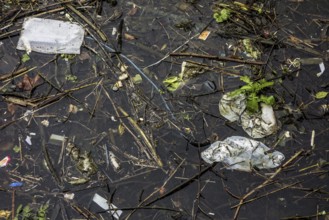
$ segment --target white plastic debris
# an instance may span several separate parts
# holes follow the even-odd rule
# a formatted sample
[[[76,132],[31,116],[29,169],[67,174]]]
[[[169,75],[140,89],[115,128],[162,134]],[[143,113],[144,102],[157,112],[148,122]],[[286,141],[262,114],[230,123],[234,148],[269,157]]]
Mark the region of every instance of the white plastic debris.
[[[69,200],[73,200],[75,196],[75,194],[73,193],[65,193],[64,196],[65,199]]]
[[[246,98],[244,94],[240,94],[236,96],[231,97],[228,92],[228,94],[224,94],[219,103],[219,110],[221,114],[221,115],[231,122],[239,120],[240,117],[246,108]]]
[[[249,136],[253,138],[262,138],[270,135],[276,132],[279,127],[277,123],[276,118],[272,106],[262,103],[261,104],[261,111],[257,113],[251,113],[245,109],[247,108],[246,104],[246,97],[243,93],[235,96],[230,96],[230,92],[226,94],[224,94],[219,103],[219,110],[221,115],[231,122],[237,121],[240,122],[242,127]]]
[[[324,73],[325,69],[324,63],[322,62],[319,64],[320,72],[316,74],[317,76],[318,77],[319,77]]]
[[[262,103],[261,104],[261,112],[259,113],[251,114],[245,111],[242,115],[241,118],[241,123],[242,127],[247,134],[251,137],[256,138],[262,138],[272,134],[276,132],[278,128],[278,127],[275,116],[272,106]]]
[[[210,147],[201,153],[201,156],[203,160],[210,164],[217,162],[223,162],[227,169],[245,171],[250,172],[253,168],[258,169],[267,169],[274,168],[280,166],[282,162],[285,158],[283,154],[277,151],[274,151],[262,143],[251,139],[239,136],[232,136],[227,138],[223,141],[217,141],[213,143]]]
[[[80,54],[80,49],[84,36],[84,29],[80,26],[74,23],[57,20],[30,17],[25,19],[23,24],[23,28],[18,42],[17,49],[24,50],[28,53],[32,51],[43,53],[52,54]]]
[[[119,219],[122,213],[122,210],[117,209],[117,207],[109,202],[109,201],[102,197],[98,194],[96,193],[93,198],[93,201],[97,204],[103,209],[106,210],[111,210],[109,211],[108,211],[114,218]]]
[[[31,146],[32,145],[31,136],[28,136],[27,134],[25,141],[25,142]]]
[[[58,146],[62,146],[62,145],[65,140],[65,136],[53,134],[52,133],[49,139],[49,144],[57,145]]]
[[[111,164],[112,165],[114,170],[117,172],[121,169],[120,163],[118,159],[114,153],[110,151],[108,152]]]

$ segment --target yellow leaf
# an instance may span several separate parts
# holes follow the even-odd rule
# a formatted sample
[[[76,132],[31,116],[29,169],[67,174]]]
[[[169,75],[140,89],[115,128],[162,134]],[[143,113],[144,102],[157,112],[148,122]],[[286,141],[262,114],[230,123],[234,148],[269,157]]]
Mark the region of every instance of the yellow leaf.
[[[118,129],[119,135],[123,135],[124,131],[125,133],[125,128],[121,123],[118,127]]]
[[[327,96],[329,92],[321,91],[317,93],[316,92],[315,98],[318,99],[322,99],[327,97],[325,96]]]

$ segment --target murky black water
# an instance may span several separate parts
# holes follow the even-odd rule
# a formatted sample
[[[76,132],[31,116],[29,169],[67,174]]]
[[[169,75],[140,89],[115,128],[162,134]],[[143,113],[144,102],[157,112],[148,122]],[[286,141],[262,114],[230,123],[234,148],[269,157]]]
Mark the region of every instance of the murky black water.
[[[237,88],[241,83],[238,79],[219,71],[208,71],[189,84],[199,84],[207,80],[215,83],[217,91],[202,96],[202,92],[185,87],[174,94],[166,92],[161,80],[170,75],[178,75],[182,61],[190,60],[221,68],[221,62],[187,57],[169,57],[158,63],[167,53],[187,51],[200,54],[205,52],[217,56],[225,54],[226,43],[236,39],[226,39],[218,31],[222,26],[212,22],[211,1],[196,1],[195,5],[182,1],[146,1],[120,2],[114,8],[104,1],[103,17],[98,19],[98,24],[110,40],[102,45],[109,55],[104,55],[99,45],[90,37],[85,38],[81,53],[90,55],[85,59],[80,55],[69,61],[70,73],[66,61],[59,57],[31,52],[31,61],[19,64],[23,51],[15,51],[18,36],[1,39],[3,55],[0,61],[0,74],[8,73],[23,67],[38,67],[28,74],[33,78],[38,72],[48,80],[34,90],[32,97],[44,97],[59,93],[54,87],[62,91],[91,85],[66,94],[45,106],[36,108],[18,106],[12,115],[8,110],[8,106],[3,98],[0,103],[1,125],[0,141],[1,157],[10,156],[11,160],[8,166],[1,168],[0,194],[2,199],[0,209],[12,210],[12,190],[8,185],[16,181],[24,182],[23,186],[15,189],[15,206],[50,202],[48,216],[54,219],[71,219],[84,217],[71,207],[84,207],[94,213],[103,211],[92,202],[93,194],[98,193],[122,210],[124,219],[136,208],[130,219],[232,219],[235,211],[232,207],[240,201],[229,194],[241,197],[266,180],[275,170],[269,170],[251,173],[224,170],[219,163],[211,170],[164,198],[160,197],[198,173],[206,166],[200,159],[200,149],[188,144],[182,135],[188,133],[200,142],[214,136],[221,140],[233,135],[247,136],[238,124],[226,122],[218,113],[218,102],[223,92]],[[329,76],[327,69],[320,78],[315,75],[319,72],[318,65],[306,65],[300,70],[283,78],[282,82],[277,81],[273,93],[282,98],[276,107],[277,111],[283,110],[280,104],[288,103],[295,109],[305,107],[305,112],[301,116],[280,118],[282,126],[278,134],[260,140],[269,146],[274,146],[281,131],[290,131],[294,139],[275,149],[285,154],[287,160],[302,149],[306,151],[275,177],[273,182],[248,198],[262,197],[241,207],[239,219],[277,219],[296,216],[312,216],[323,211],[329,212],[328,197],[328,166],[316,167],[320,159],[328,162],[328,114],[323,116],[313,115],[316,108],[323,104],[328,104],[327,99],[315,101],[314,96],[317,91],[328,91]],[[328,3],[324,1],[306,1],[299,3],[291,1],[279,1],[276,8],[277,15],[276,26],[269,27],[284,41],[291,35],[308,41],[303,46],[311,45],[313,50],[325,54],[328,50],[328,42],[317,40],[328,23]],[[47,144],[47,148],[56,172],[63,182],[62,189],[45,166],[42,145],[43,138],[47,143],[51,134],[64,135],[72,139],[81,151],[89,151],[99,169],[87,184],[71,185],[66,181],[68,177],[82,177],[65,151],[61,160],[61,146]],[[144,76],[141,84],[134,85],[128,81],[116,92],[111,89],[120,75],[119,58],[109,50],[119,48],[111,30],[118,27],[121,19],[124,19],[124,32],[133,36],[135,40],[123,39],[120,61],[127,65],[130,78],[140,73],[125,57],[134,63],[154,84],[150,83]],[[274,70],[281,76],[280,67],[287,59],[320,57],[314,54],[280,44],[274,48],[264,48],[264,61],[270,53],[267,71]],[[132,126],[126,117],[117,117],[116,110],[120,106],[132,116],[150,139],[163,163],[163,168],[157,168],[156,163],[143,152],[144,143],[140,133]],[[106,160],[104,145],[118,157],[122,168],[117,172]],[[146,207],[137,208],[141,202],[162,186],[169,179],[162,191],[155,193],[145,204],[159,197],[159,200]],[[197,40],[197,34],[206,27],[212,32],[206,41]],[[15,85],[22,80],[21,76],[7,82],[2,81],[1,86]],[[190,19],[195,25],[185,29],[175,26]],[[115,11],[122,11],[122,18],[106,21]],[[71,103],[82,110],[75,114],[67,112]],[[74,200],[67,200],[63,198],[65,193],[75,193]],[[310,146],[312,129],[315,133],[315,148]],[[12,149],[20,144],[22,148],[22,157]],[[120,119],[128,128],[120,135]],[[55,13],[44,17],[60,19],[63,15]],[[71,73],[77,77],[75,83],[66,79]],[[49,120],[49,127],[40,125],[41,120]],[[32,146],[25,141],[27,136],[32,136]],[[112,219],[104,212],[99,214],[105,219]],[[22,117],[27,110],[33,111],[26,118]],[[178,6],[189,5],[187,10],[180,10]],[[14,25],[20,27],[23,20],[19,19]],[[236,72],[250,72],[239,67]],[[324,61],[326,69],[329,62]],[[276,76],[269,74],[271,79]]]

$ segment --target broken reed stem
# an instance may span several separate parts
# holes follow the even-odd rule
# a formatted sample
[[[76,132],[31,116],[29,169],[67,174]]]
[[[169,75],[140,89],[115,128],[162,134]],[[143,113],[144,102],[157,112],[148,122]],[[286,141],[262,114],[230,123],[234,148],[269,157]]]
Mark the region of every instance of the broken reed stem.
[[[291,187],[300,183],[302,182],[300,181],[293,183],[283,187],[269,192],[265,194],[259,196],[255,198],[250,199],[245,201],[240,205],[242,205],[249,203],[264,197],[266,196],[270,196],[268,195],[273,194],[280,191]],[[239,205],[236,205],[231,208],[237,208]]]
[[[303,149],[299,151],[294,155],[284,164],[279,168],[278,168],[274,174],[273,174],[261,184],[256,187],[242,197],[237,205],[236,205],[231,208],[235,208],[236,207],[235,213],[233,219],[236,220],[238,217],[241,206],[244,204],[246,199],[257,191],[265,186],[275,178],[279,173],[295,159],[301,154],[305,151]]]
[[[163,164],[160,158],[155,149],[155,148],[150,141],[144,132],[132,118],[120,107],[118,107],[118,108],[125,117],[127,117],[132,126],[139,132],[146,145],[150,151],[151,154],[154,160],[155,160],[159,167],[163,167]]]
[[[76,9],[70,4],[66,4],[64,5],[68,8],[78,16],[84,21],[98,34],[101,39],[105,42],[107,41],[107,36],[97,27],[86,17]]]
[[[11,210],[12,214],[11,212],[12,216],[12,219],[14,220],[15,218],[15,189],[13,189],[12,194],[12,212]]]
[[[4,83],[12,80],[17,77],[21,76],[28,73],[29,72],[37,68],[36,66],[28,69],[25,67],[16,71],[16,72],[11,73],[7,73],[0,76],[0,81],[4,82]]]
[[[151,159],[150,155],[149,154],[146,150],[143,145],[138,138],[122,120],[116,106],[113,101],[109,94],[103,86],[102,88],[105,94],[108,98],[121,124],[132,136],[135,140],[137,144],[149,159]]]
[[[206,167],[196,174],[190,178],[186,180],[179,185],[174,187],[168,191],[164,194],[145,204],[144,205],[144,206],[148,206],[158,201],[171,195],[177,191],[182,189],[189,185],[191,182],[199,178],[208,171],[210,170],[218,164],[216,163],[213,164]]]
[[[240,59],[236,59],[228,57],[224,57],[209,55],[202,54],[190,53],[170,53],[170,56],[184,56],[200,58],[210,59],[215,60],[222,61],[233,62],[246,64],[257,65],[263,65],[267,64],[265,62],[257,61],[244,60]]]
[[[41,141],[41,147],[44,157],[46,164],[51,174],[59,187],[59,188],[63,188],[62,182],[57,173],[49,156],[48,150],[46,144],[47,146],[46,141],[45,132],[43,126],[40,121],[41,120],[37,120],[37,124],[39,128]]]

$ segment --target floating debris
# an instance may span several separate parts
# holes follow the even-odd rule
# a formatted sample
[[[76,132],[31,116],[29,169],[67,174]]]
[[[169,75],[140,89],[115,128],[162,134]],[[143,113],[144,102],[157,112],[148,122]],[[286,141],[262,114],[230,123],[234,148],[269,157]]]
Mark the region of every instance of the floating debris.
[[[62,145],[65,140],[65,136],[53,134],[52,133],[49,139],[49,144],[52,144],[58,146],[62,146]]]
[[[198,39],[204,40],[205,41],[209,36],[211,32],[207,30],[203,31],[199,36]]]
[[[18,187],[22,187],[24,184],[21,182],[14,182],[8,185],[13,188]]]
[[[118,172],[121,168],[120,163],[118,159],[113,152],[109,151],[108,155],[109,154],[110,161],[115,171]]]
[[[27,54],[33,51],[50,54],[80,54],[80,48],[83,40],[84,34],[84,29],[80,26],[74,23],[57,20],[38,18],[31,17],[25,19],[23,25],[23,29],[20,36],[17,47],[18,50],[26,50]]]
[[[119,219],[122,213],[123,213],[121,209],[120,211],[114,204],[110,203],[109,202],[109,201],[102,197],[98,194],[96,193],[93,198],[93,201],[103,209],[108,211],[107,212],[111,214],[115,219]]]
[[[243,112],[245,111],[246,107],[246,97],[244,94],[240,94],[236,96],[230,96],[230,94],[224,94],[219,103],[219,110],[222,116],[224,117],[231,122],[233,122],[239,120],[240,117]]]
[[[0,168],[7,166],[10,160],[10,158],[11,157],[7,156],[1,160],[0,163]]]
[[[210,164],[217,162],[222,162],[226,166],[225,168],[233,170],[245,171],[249,172],[255,169],[267,169],[274,168],[278,167],[285,158],[283,154],[277,151],[273,151],[268,147],[262,143],[251,139],[239,136],[234,136],[226,138],[224,141],[217,141],[213,143],[210,147],[201,153],[201,156],[203,160]]]
[[[276,120],[272,106],[261,103],[261,112],[251,114],[247,111],[244,112],[241,116],[241,123],[242,127],[247,134],[251,137],[256,138],[262,138],[270,135],[274,133],[278,130],[278,126]]]

